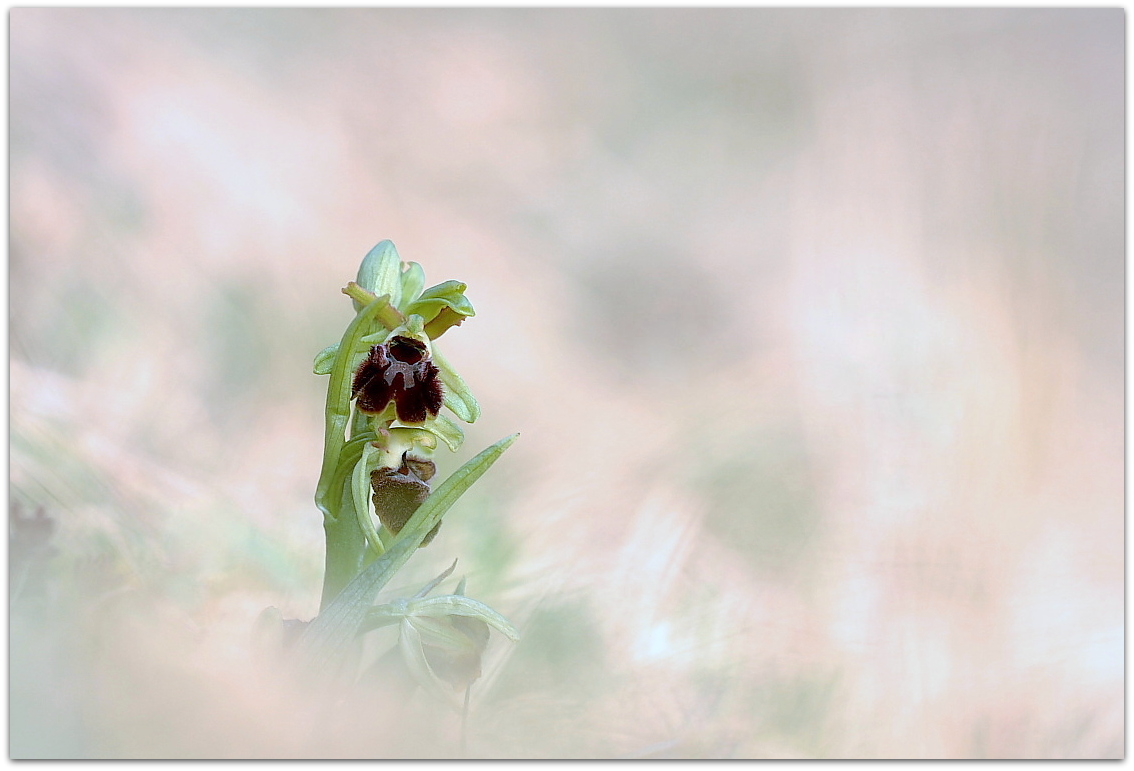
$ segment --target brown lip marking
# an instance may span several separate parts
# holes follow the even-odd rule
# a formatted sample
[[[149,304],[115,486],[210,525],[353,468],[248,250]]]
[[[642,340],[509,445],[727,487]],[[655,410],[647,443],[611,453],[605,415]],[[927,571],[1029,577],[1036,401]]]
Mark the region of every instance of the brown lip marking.
[[[394,335],[387,343],[372,346],[368,356],[358,367],[352,385],[352,397],[357,396],[357,407],[362,413],[375,414],[382,412],[393,400],[398,420],[405,423],[422,423],[429,417],[437,415],[443,403],[444,389],[439,377],[439,371],[429,357],[424,344],[412,338]]]

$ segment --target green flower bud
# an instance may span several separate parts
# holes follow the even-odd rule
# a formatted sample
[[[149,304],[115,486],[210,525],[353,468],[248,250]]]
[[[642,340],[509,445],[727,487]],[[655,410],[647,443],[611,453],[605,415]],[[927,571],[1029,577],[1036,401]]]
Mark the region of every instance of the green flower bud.
[[[360,265],[356,281],[359,286],[377,296],[388,294],[391,306],[398,307],[402,296],[401,261],[394,244],[389,240],[383,240],[369,251]],[[357,300],[353,300],[356,312],[362,308],[362,304]]]

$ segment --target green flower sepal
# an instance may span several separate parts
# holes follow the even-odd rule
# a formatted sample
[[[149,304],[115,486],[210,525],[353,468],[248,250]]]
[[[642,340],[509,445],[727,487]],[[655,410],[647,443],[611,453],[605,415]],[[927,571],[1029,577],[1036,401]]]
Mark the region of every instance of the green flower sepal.
[[[392,305],[407,317],[412,314],[421,315],[429,338],[436,339],[453,326],[461,324],[465,318],[475,316],[475,310],[464,293],[468,289],[466,284],[452,279],[424,290],[425,274],[421,266],[414,262],[403,264],[393,243],[387,239],[375,246],[362,261],[355,281],[361,288],[377,296],[388,294]],[[362,304],[357,298],[354,302],[356,312],[362,309]]]
[[[420,296],[406,304],[405,313],[421,315],[425,320],[425,330],[431,339],[437,339],[449,329],[462,323],[464,319],[475,315],[475,311],[465,295],[467,285],[458,281],[450,280],[434,286],[422,292]]]

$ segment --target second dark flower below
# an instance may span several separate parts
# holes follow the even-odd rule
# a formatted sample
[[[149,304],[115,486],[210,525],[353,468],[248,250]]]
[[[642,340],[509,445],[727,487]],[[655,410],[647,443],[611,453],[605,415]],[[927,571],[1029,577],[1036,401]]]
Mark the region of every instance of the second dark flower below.
[[[381,522],[391,533],[398,533],[429,495],[430,489],[428,482],[436,472],[436,466],[432,461],[410,457],[406,454],[399,469],[380,467],[370,472],[374,506]],[[437,533],[441,523],[439,522],[422,540],[421,546],[427,546]]]

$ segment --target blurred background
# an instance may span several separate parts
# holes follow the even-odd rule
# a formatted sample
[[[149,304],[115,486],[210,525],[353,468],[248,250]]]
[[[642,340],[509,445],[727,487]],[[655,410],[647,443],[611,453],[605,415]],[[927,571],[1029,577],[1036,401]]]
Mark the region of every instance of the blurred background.
[[[470,593],[507,615],[524,633],[515,646],[494,634],[468,722],[468,753],[475,758],[1122,757],[1124,753],[1124,12],[1120,10],[79,10],[10,10],[10,749],[12,757],[442,757],[456,754],[460,720],[418,694],[394,699],[383,686],[318,715],[251,635],[265,606],[304,620],[317,612],[323,557],[322,523],[312,501],[321,455],[325,379],[311,374],[313,355],[339,337],[354,312],[340,291],[372,245],[387,237],[434,282],[463,280],[478,314],[441,343],[484,407],[460,454],[440,458],[442,475],[514,430],[521,439],[447,517],[438,537],[396,579],[414,589],[457,559]]]

